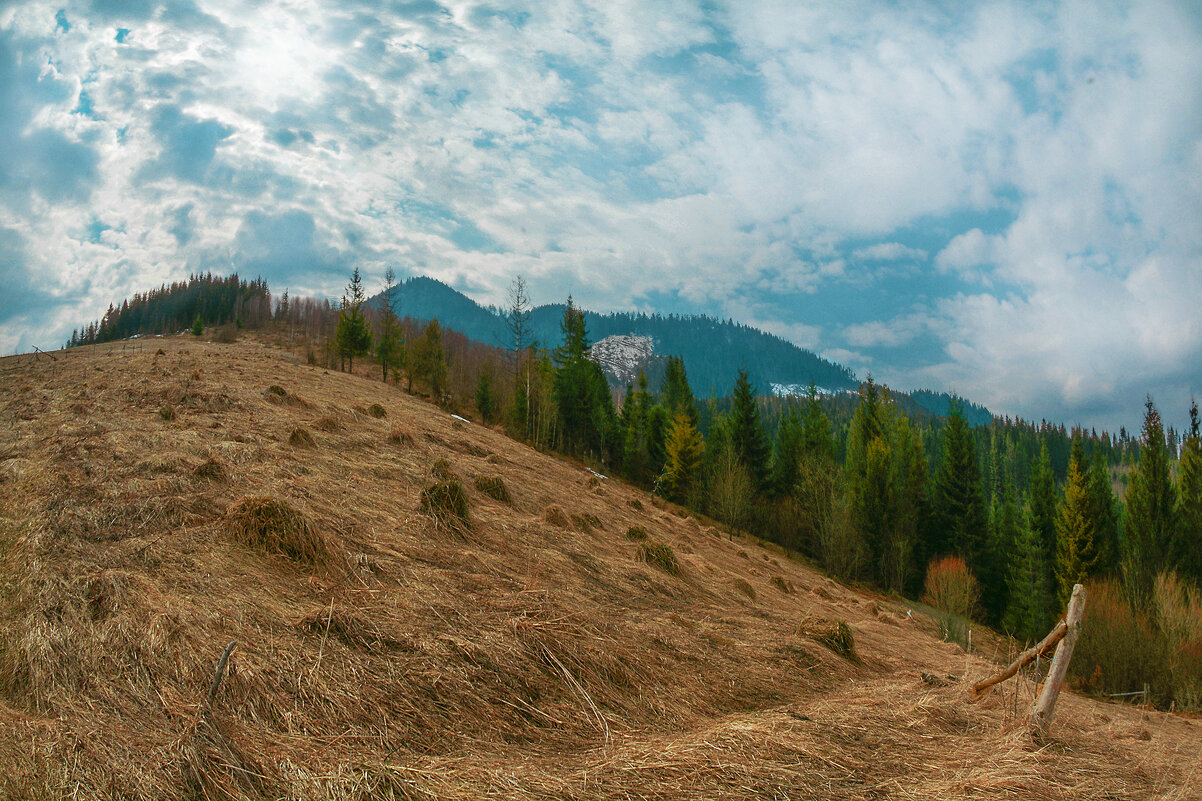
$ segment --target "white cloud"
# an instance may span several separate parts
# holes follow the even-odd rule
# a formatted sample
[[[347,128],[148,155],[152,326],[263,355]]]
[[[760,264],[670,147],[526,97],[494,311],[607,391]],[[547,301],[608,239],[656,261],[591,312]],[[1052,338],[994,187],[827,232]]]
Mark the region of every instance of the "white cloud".
[[[925,261],[928,254],[923,250],[909,247],[897,242],[885,242],[854,250],[851,257],[861,261]]]
[[[0,223],[27,243],[19,268],[37,276],[58,305],[1,321],[0,348],[61,341],[71,324],[101,314],[109,302],[207,265],[261,263],[263,243],[238,237],[252,216],[302,211],[315,221],[303,284],[329,294],[345,284],[344,264],[395,265],[483,287],[482,301],[499,302],[514,272],[575,288],[593,306],[622,307],[659,290],[763,324],[800,342],[847,346],[829,353],[912,385],[942,380],[989,404],[1030,415],[1124,404],[1137,388],[1182,387],[1202,348],[1196,309],[1202,248],[1202,42],[1197,16],[1182,4],[1028,6],[994,1],[931,15],[885,3],[812,5],[770,0],[713,11],[694,3],[556,3],[516,19],[468,2],[426,17],[308,2],[250,10],[232,1],[205,4],[210,19],[96,17],[68,7],[69,32],[55,28],[60,3],[26,2],[0,10],[0,55],[35,69],[29,82],[14,82],[7,142],[39,129],[95,154],[94,181],[51,170],[0,190]],[[904,274],[930,294],[917,303],[909,296],[852,323],[838,318],[837,292],[865,290],[864,277]],[[816,319],[795,320],[747,299],[813,297]],[[154,125],[163,109],[178,109],[182,122],[171,140]],[[881,350],[891,349],[924,366],[891,371]],[[187,205],[192,235],[181,241],[171,214]],[[93,221],[110,227],[96,243],[87,240]],[[935,338],[943,347],[923,358],[914,351]],[[208,147],[192,137],[229,130]],[[131,29],[125,45],[115,42],[116,27]]]

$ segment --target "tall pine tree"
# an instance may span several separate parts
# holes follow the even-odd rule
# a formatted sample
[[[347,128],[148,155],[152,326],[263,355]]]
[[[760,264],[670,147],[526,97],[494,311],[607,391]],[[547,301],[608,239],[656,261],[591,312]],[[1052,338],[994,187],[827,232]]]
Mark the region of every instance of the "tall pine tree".
[[[1199,410],[1196,402],[1191,400],[1190,412],[1190,428],[1183,444],[1179,468],[1177,520],[1178,527],[1172,555],[1176,568],[1202,586],[1202,439],[1199,432]]]
[[[666,460],[661,489],[668,498],[679,503],[686,503],[693,499],[699,481],[705,446],[703,440],[684,409],[679,409],[668,432],[665,448]]]
[[[1097,552],[1096,573],[1111,573],[1118,567],[1120,551],[1120,519],[1118,507],[1111,486],[1110,476],[1104,453],[1100,447],[1095,447],[1088,471],[1088,491],[1091,515],[1096,525],[1095,540]]]
[[[766,487],[769,463],[769,443],[763,427],[758,406],[746,371],[740,369],[732,397],[731,426],[732,444],[737,457],[746,469],[756,492],[762,492]]]
[[[961,555],[981,584],[982,605],[987,619],[993,622],[999,618],[1005,594],[1003,578],[997,562],[997,554],[992,553],[988,527],[988,519],[979,466],[971,433],[959,403],[952,403],[944,423],[942,442],[942,459],[932,492],[932,525],[937,552],[952,552]]]
[[[1009,582],[1008,605],[1003,621],[1003,628],[1021,641],[1032,642],[1039,640],[1046,634],[1051,617],[1051,594],[1049,590],[1045,549],[1041,534],[1033,527],[1030,514],[1016,516],[1016,539],[1009,565],[1008,576]],[[1013,498],[1004,502],[1010,511],[1003,511],[1003,516],[1015,513]]]
[[[1079,433],[1073,439],[1065,488],[1065,494],[1056,519],[1057,541],[1055,572],[1057,583],[1057,597],[1062,606],[1066,604],[1071,596],[1074,584],[1083,583],[1093,570],[1097,561],[1097,551],[1095,543],[1097,523],[1090,495],[1082,442]]]
[[[1176,491],[1171,479],[1169,460],[1161,418],[1150,396],[1145,403],[1145,417],[1141,438],[1139,464],[1131,473],[1127,497],[1128,520],[1125,529],[1125,553],[1123,559],[1124,577],[1131,602],[1138,604],[1150,596],[1155,576],[1166,568],[1170,545],[1175,531]]]
[[[613,407],[606,380],[600,366],[589,358],[589,342],[583,314],[569,297],[561,327],[563,342],[555,352],[555,360],[558,368],[554,378],[554,391],[565,449],[571,453],[591,453],[602,457],[608,445],[606,438],[612,429]]]
[[[1044,550],[1042,562],[1047,572],[1045,579],[1049,588],[1055,584],[1054,567],[1056,551],[1056,534],[1055,523],[1058,503],[1056,483],[1052,467],[1046,439],[1040,441],[1040,453],[1038,459],[1032,464],[1032,476],[1029,487],[1028,499],[1030,527]]]

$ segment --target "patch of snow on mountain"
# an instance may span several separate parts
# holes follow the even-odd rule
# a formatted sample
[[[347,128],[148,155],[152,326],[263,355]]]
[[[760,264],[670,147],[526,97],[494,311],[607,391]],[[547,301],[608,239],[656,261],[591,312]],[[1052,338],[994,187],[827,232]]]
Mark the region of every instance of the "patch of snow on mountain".
[[[771,387],[772,394],[779,397],[808,397],[809,385],[793,383],[788,384],[772,382]],[[843,392],[824,387],[818,386],[816,389],[819,396],[832,396],[836,394],[841,394]]]
[[[654,353],[654,342],[651,337],[632,335],[614,335],[606,337],[593,344],[589,356],[602,367],[605,372],[616,377],[623,383],[635,380],[639,369]]]

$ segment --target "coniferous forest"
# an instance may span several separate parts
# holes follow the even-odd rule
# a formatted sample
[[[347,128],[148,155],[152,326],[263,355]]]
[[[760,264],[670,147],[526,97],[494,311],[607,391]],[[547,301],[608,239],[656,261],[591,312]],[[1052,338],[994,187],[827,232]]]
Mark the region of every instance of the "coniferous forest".
[[[562,309],[557,343],[534,337],[525,283],[514,281],[499,343],[481,345],[409,307],[401,320],[388,305],[369,303],[357,269],[339,306],[282,295],[273,308],[265,282],[202,276],[136,297],[73,336],[71,344],[108,341],[131,334],[185,330],[195,321],[265,325],[283,344],[303,349],[312,364],[366,372],[540,448],[559,452],[743,532],[775,542],[840,578],[931,605],[947,638],[963,641],[972,620],[1030,644],[1043,636],[1061,614],[1074,583],[1086,583],[1091,597],[1073,665],[1080,688],[1100,693],[1142,692],[1163,706],[1202,708],[1202,443],[1196,403],[1186,432],[1167,431],[1152,397],[1146,400],[1141,431],[1110,433],[1002,417],[972,427],[958,398],[945,406],[897,395],[868,377],[854,393],[787,398],[763,395],[745,370],[729,377],[730,393],[718,400],[697,401],[682,358],[669,356],[662,380],[653,385],[644,373],[616,394],[589,353],[588,316],[569,299]]]

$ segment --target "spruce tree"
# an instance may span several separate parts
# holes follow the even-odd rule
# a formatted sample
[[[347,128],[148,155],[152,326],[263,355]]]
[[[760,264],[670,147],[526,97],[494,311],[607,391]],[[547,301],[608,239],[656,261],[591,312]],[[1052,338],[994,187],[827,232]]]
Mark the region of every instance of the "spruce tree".
[[[1046,440],[1040,442],[1040,454],[1038,460],[1033,463],[1028,499],[1029,513],[1029,524],[1044,549],[1043,563],[1047,572],[1047,586],[1053,586],[1056,549],[1056,532],[1055,523],[1057,511],[1057,489]]]
[[[830,421],[822,410],[816,386],[811,384],[807,391],[807,401],[802,423],[801,452],[807,457],[815,457],[834,462],[835,448]]]
[[[1097,561],[1095,538],[1097,528],[1086,469],[1081,438],[1079,433],[1073,440],[1063,499],[1056,518],[1057,544],[1055,570],[1058,601],[1062,607],[1068,602],[1075,584],[1084,582],[1094,568]]]
[[[816,389],[812,387],[803,420],[801,451],[792,492],[802,513],[796,536],[805,550],[813,556],[822,558],[824,553],[823,544],[824,533],[828,533],[833,521],[837,487],[837,469],[834,456],[835,449],[830,423],[818,403]]]
[[[607,383],[600,365],[588,358],[589,345],[583,312],[575,307],[570,295],[561,326],[563,341],[555,353],[556,370],[553,382],[553,390],[565,449],[572,453],[591,452],[603,457],[613,425],[613,406]]]
[[[1104,453],[1100,447],[1095,447],[1093,456],[1088,469],[1088,492],[1090,503],[1090,514],[1096,526],[1095,539],[1097,554],[1095,573],[1111,573],[1118,567],[1120,551],[1120,519],[1116,501],[1112,490],[1109,471]]]
[[[388,267],[385,274],[385,286],[381,314],[381,331],[380,338],[376,346],[376,355],[380,362],[383,381],[387,382],[389,369],[402,367],[404,351],[400,325],[392,306],[393,291],[395,284],[395,275],[391,267]]]
[[[349,371],[353,371],[354,358],[368,354],[372,347],[372,334],[361,307],[365,298],[360,272],[357,266],[353,272],[351,283],[347,287],[349,295],[344,295],[335,334],[335,344],[339,356]]]
[[[793,407],[781,418],[768,484],[768,490],[771,495],[779,497],[790,493],[797,477],[802,451],[803,424],[797,410]]]
[[[895,407],[890,407],[887,415],[890,451],[890,508],[888,537],[885,550],[880,561],[882,566],[880,580],[885,588],[903,592],[920,579],[916,557],[920,551],[920,533],[924,530],[927,507],[927,488],[928,466],[921,440],[904,414]]]
[[[847,454],[844,467],[850,523],[866,546],[875,573],[879,572],[883,548],[889,524],[890,502],[890,464],[889,447],[885,437],[883,404],[880,391],[870,375],[866,382],[860,386],[859,402],[853,415],[848,437]]]
[[[737,457],[747,470],[755,492],[764,491],[767,482],[768,470],[769,444],[761,422],[759,409],[746,371],[740,369],[733,394],[731,415],[732,435],[732,443]]]
[[[491,370],[485,369],[479,373],[474,394],[474,402],[484,424],[491,424],[496,415],[496,401]]]
[[[700,475],[705,446],[703,440],[691,421],[686,410],[681,409],[676,414],[669,429],[665,446],[666,456],[663,481],[661,487],[666,497],[679,503],[687,503],[693,498]]]
[[[689,385],[683,361],[679,356],[669,356],[666,368],[663,389],[661,393],[663,405],[672,419],[681,411],[688,415],[691,423],[696,427],[699,421],[699,417],[694,396]]]
[[[435,403],[442,404],[444,400],[443,394],[447,384],[447,362],[441,339],[441,329],[437,319],[433,319],[427,325],[422,337],[416,339],[409,357],[411,377],[429,383],[431,396]]]
[[[942,459],[932,492],[932,525],[936,545],[962,556],[981,585],[982,604],[987,620],[996,621],[1000,615],[1005,593],[1003,580],[997,562],[997,554],[992,553],[987,514],[979,466],[971,432],[958,403],[953,403],[945,420],[942,436]]]
[[[1166,568],[1170,545],[1175,531],[1176,491],[1171,479],[1169,461],[1160,415],[1149,396],[1145,405],[1145,419],[1141,436],[1139,464],[1131,473],[1127,497],[1128,520],[1125,529],[1124,577],[1131,602],[1137,603],[1149,597],[1155,576]]]
[[[1050,620],[1051,596],[1048,586],[1048,572],[1042,535],[1033,527],[1030,515],[1016,515],[1016,542],[1008,567],[1009,588],[1007,609],[1003,621],[1003,628],[1022,642],[1035,642],[1042,638],[1047,631]],[[1015,513],[1013,498],[1006,502],[1010,508],[1009,512],[1004,511],[1002,516]]]
[[[1172,555],[1172,562],[1181,573],[1190,577],[1202,587],[1202,439],[1199,432],[1199,411],[1196,401],[1191,400],[1190,412],[1190,429],[1183,443],[1179,466],[1177,519],[1178,528]]]

